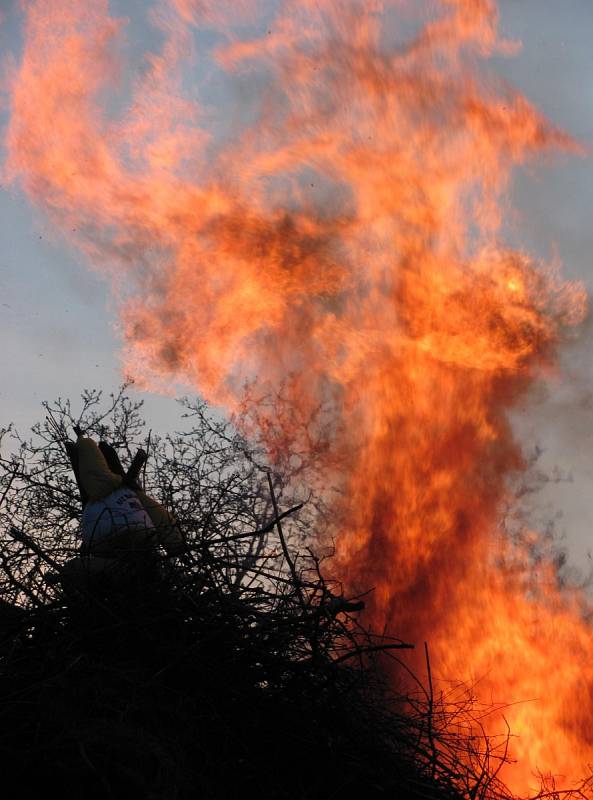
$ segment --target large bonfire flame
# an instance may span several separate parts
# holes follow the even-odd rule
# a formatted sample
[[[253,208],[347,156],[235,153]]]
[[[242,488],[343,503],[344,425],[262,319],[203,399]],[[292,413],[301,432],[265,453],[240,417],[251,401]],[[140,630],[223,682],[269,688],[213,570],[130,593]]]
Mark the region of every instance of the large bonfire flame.
[[[24,54],[11,75],[12,116],[7,133],[7,171],[111,277],[121,298],[129,368],[153,385],[181,377],[217,404],[236,409],[245,380],[254,380],[261,395],[280,389],[293,412],[259,420],[280,440],[307,447],[306,437],[291,428],[323,406],[333,413],[332,441],[324,456],[326,469],[342,481],[338,554],[351,589],[376,586],[370,611],[374,625],[430,646],[432,667],[441,677],[468,681],[482,703],[505,703],[515,764],[505,774],[514,791],[528,793],[538,770],[577,779],[593,761],[593,644],[579,593],[559,590],[551,565],[528,570],[528,557],[500,535],[500,515],[508,497],[507,478],[524,464],[506,415],[544,365],[550,365],[562,328],[580,321],[585,307],[581,290],[561,283],[552,270],[500,245],[503,203],[512,170],[547,148],[578,149],[521,96],[482,74],[486,59],[511,47],[498,39],[495,0],[447,0],[405,3],[386,0],[287,0],[283,3],[176,0],[152,13],[150,39],[155,48],[134,73],[123,66],[138,55],[125,37],[126,23],[110,16],[107,0],[36,0],[26,4]],[[502,717],[494,715],[484,723],[491,734],[504,732]]]

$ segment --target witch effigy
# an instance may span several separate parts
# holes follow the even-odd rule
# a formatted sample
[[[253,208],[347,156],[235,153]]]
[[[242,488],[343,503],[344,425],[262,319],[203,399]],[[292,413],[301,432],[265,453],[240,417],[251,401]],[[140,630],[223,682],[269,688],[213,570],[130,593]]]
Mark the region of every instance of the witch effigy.
[[[62,571],[67,580],[76,581],[101,577],[118,577],[141,563],[145,563],[159,553],[171,558],[185,551],[185,542],[174,517],[164,506],[144,491],[139,482],[139,476],[148,455],[140,449],[125,472],[115,448],[107,442],[96,442],[76,427],[77,441],[66,441],[66,448],[76,479],[82,503],[81,534],[82,538],[80,554],[65,564]]]

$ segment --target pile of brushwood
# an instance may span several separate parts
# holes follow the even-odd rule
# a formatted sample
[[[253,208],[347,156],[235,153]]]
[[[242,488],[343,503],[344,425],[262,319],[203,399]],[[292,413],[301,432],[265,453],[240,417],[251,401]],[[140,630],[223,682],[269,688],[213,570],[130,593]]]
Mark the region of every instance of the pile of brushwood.
[[[287,487],[298,485],[294,458],[282,479],[261,469],[259,455],[227,424],[210,417],[202,404],[185,403],[189,430],[160,439],[143,433],[138,407],[124,393],[111,397],[105,410],[99,393],[87,392],[77,415],[66,401],[46,406],[47,417],[26,440],[7,428],[1,462],[0,657],[0,756],[3,784],[17,787],[20,798],[51,790],[63,798],[290,798],[371,797],[442,798],[509,796],[495,775],[504,758],[493,759],[487,740],[481,746],[450,723],[452,712],[436,701],[430,687],[398,696],[380,679],[383,659],[404,661],[406,642],[373,636],[358,621],[361,602],[343,597],[339,583],[324,577],[325,561],[309,547],[311,520],[324,516],[311,496],[307,506]],[[129,559],[111,580],[68,581],[61,566],[76,554],[81,505],[63,444],[74,423],[111,442],[130,458],[139,441],[149,449],[151,466],[144,480],[175,510],[187,541],[187,552],[173,560],[156,551],[151,559]]]

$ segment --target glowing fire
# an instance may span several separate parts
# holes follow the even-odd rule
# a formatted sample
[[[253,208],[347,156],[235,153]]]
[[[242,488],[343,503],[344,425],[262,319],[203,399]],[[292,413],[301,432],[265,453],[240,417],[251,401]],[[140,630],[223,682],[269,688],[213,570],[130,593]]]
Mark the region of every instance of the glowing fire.
[[[561,283],[553,271],[499,245],[505,195],[513,168],[547,148],[579,149],[517,94],[483,74],[483,60],[513,48],[498,39],[495,0],[385,1],[287,0],[272,14],[268,3],[177,0],[151,14],[162,48],[146,57],[132,82],[125,61],[137,57],[125,38],[125,22],[111,18],[106,0],[36,0],[27,4],[23,58],[11,77],[12,104],[6,171],[113,280],[121,297],[129,369],[152,385],[182,377],[214,402],[235,408],[244,380],[256,377],[261,394],[285,381],[294,413],[267,421],[294,444],[293,419],[305,419],[323,402],[332,406],[335,418],[327,464],[340,465],[346,499],[340,507],[339,557],[351,587],[377,586],[370,614],[375,624],[416,642],[429,641],[434,669],[441,677],[476,682],[475,692],[484,703],[528,701],[506,708],[516,764],[504,775],[516,792],[527,792],[537,769],[578,779],[593,761],[593,640],[581,613],[585,601],[577,592],[559,591],[551,564],[534,574],[498,532],[508,475],[524,466],[506,414],[552,356],[563,327],[581,320],[585,301],[579,288]],[[208,46],[209,83],[197,57]],[[491,732],[501,732],[501,718],[491,718]],[[207,101],[194,100],[200,81]]]

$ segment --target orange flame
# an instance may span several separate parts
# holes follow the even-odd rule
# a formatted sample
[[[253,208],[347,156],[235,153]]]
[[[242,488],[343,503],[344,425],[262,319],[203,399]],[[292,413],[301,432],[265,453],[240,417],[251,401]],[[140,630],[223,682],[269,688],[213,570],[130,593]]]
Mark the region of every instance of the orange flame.
[[[498,38],[495,0],[444,0],[426,3],[421,19],[411,3],[382,0],[286,0],[273,15],[266,3],[177,0],[151,14],[163,48],[146,56],[135,83],[123,66],[135,54],[124,36],[125,22],[110,17],[107,1],[35,0],[26,6],[24,53],[11,81],[12,105],[6,171],[113,280],[121,297],[128,367],[152,385],[182,377],[213,401],[235,409],[245,380],[256,378],[261,395],[285,380],[293,413],[266,420],[287,441],[295,441],[294,419],[306,419],[324,402],[334,413],[333,439],[325,463],[340,466],[345,499],[339,506],[338,556],[352,588],[375,586],[371,621],[413,641],[429,641],[434,669],[443,677],[475,682],[479,700],[506,703],[516,764],[504,775],[516,792],[528,792],[536,769],[577,779],[592,762],[593,644],[578,591],[559,590],[551,563],[534,574],[524,554],[499,535],[499,517],[508,498],[507,477],[525,466],[506,414],[552,357],[563,328],[582,319],[585,303],[581,288],[562,283],[553,271],[499,245],[512,170],[549,147],[578,152],[572,140],[541,117],[524,98],[486,75],[481,64],[492,55],[513,50]],[[198,49],[212,43],[207,72],[199,68]],[[197,103],[197,84],[204,98],[218,92],[225,100]],[[501,732],[501,719],[491,718],[489,731]]]

